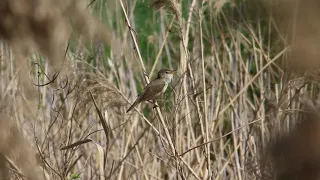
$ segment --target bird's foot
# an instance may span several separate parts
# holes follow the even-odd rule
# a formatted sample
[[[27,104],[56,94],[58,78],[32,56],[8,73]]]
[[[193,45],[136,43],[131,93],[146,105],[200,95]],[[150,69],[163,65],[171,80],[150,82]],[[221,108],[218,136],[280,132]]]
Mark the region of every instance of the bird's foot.
[[[154,100],[148,100],[148,102],[154,105],[153,108],[154,109],[160,106],[156,105]]]

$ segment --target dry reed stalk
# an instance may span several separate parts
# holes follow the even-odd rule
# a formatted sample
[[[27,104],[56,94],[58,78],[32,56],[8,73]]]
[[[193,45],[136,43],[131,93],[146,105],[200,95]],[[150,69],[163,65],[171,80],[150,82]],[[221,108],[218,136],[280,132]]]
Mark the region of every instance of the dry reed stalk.
[[[188,3],[180,1],[155,1],[156,8],[164,7],[159,14],[148,9],[152,16],[141,23],[138,14],[141,6],[145,5],[145,1],[108,1],[98,0],[80,4],[73,4],[77,1],[45,1],[25,9],[13,4],[14,12],[20,12],[20,15],[12,16],[22,26],[13,30],[16,36],[26,41],[9,46],[1,44],[1,59],[0,63],[1,83],[1,99],[9,99],[5,114],[17,128],[22,129],[26,139],[34,142],[34,146],[24,143],[22,147],[37,149],[43,171],[37,175],[48,174],[50,179],[77,178],[90,179],[94,178],[119,179],[218,179],[259,179],[264,172],[271,173],[270,166],[265,168],[260,164],[261,149],[268,148],[268,142],[276,137],[277,132],[290,132],[301,115],[300,111],[304,106],[299,99],[303,95],[314,97],[319,91],[318,78],[315,72],[311,73],[288,75],[285,63],[289,61],[288,56],[290,52],[281,29],[272,13],[275,9],[268,9],[265,17],[261,9],[248,2],[239,4],[228,1],[199,1],[193,0]],[[151,75],[159,64],[178,68],[180,76],[172,91],[167,92],[166,100],[154,115],[148,109],[129,116],[123,113],[130,96],[137,94],[139,88],[148,81],[146,69],[151,69]],[[34,84],[45,84],[54,79],[54,81],[45,86],[30,87],[33,97],[17,90],[17,67],[13,62],[22,68],[21,78],[27,79],[24,83],[28,84],[27,70]],[[0,172],[10,178],[26,176],[25,167],[10,156],[1,156],[0,161],[8,157],[12,168],[6,175],[7,170],[3,165]],[[5,20],[10,18],[10,11],[1,11],[0,25],[5,27],[0,34],[10,45],[11,30]],[[296,45],[292,54],[298,53],[299,57],[313,58],[318,55],[308,48],[299,49]],[[307,34],[304,42],[298,37],[297,42],[302,41],[301,45],[314,45]],[[299,145],[305,148],[303,152],[314,149],[310,155],[317,155],[317,150],[310,146]],[[148,45],[144,46],[142,42],[147,36],[152,36]],[[88,15],[87,11],[100,17],[100,22]],[[55,64],[64,63],[64,70],[54,68]],[[296,34],[303,36],[304,30],[297,27]],[[60,71],[59,77],[52,78],[53,71]],[[31,61],[36,62],[34,67],[24,65]],[[317,61],[310,61],[309,66],[317,66]],[[138,66],[133,62],[138,62],[141,73],[135,73]],[[290,61],[292,67],[300,67],[294,61]],[[309,1],[303,8],[312,7]],[[296,10],[296,4],[287,6]],[[303,21],[303,17],[296,17],[297,21]],[[51,10],[43,12],[38,7]],[[286,167],[281,166],[282,172],[286,172]],[[38,1],[30,0],[30,6]],[[33,29],[32,23],[40,25]],[[133,54],[137,55],[138,61],[134,60]],[[37,12],[39,16],[33,15],[31,11]],[[13,55],[12,48],[19,53]],[[316,33],[305,31],[317,37]],[[30,105],[29,99],[33,99],[34,103]],[[26,51],[18,51],[17,46]],[[30,158],[35,153],[31,149]],[[70,41],[67,51],[65,45]],[[14,2],[4,1],[7,5]],[[38,168],[29,170],[34,173]],[[306,25],[305,21],[297,24]],[[161,42],[156,47],[154,42]],[[57,56],[62,58],[54,61]],[[103,41],[109,47],[104,47]],[[165,29],[169,25],[170,31]]]
[[[63,70],[69,71],[68,67],[61,70],[61,66],[64,62],[65,50],[63,47],[67,42],[71,31],[70,26],[76,27],[83,26],[75,29],[83,33],[87,33],[91,39],[99,37],[110,45],[111,43],[108,31],[82,10],[71,1],[66,2],[38,1],[28,0],[30,1],[1,1],[1,14],[0,25],[1,29],[0,38],[9,44],[11,49],[14,53],[14,62],[11,58],[8,64],[15,63],[15,67],[11,66],[15,73],[19,71],[19,77],[22,87],[26,89],[26,97],[22,92],[23,102],[27,101],[34,103],[37,97],[33,87],[32,87],[27,75],[29,71],[28,65],[29,54],[34,52],[34,50],[39,51],[48,58],[51,66],[57,73],[58,70],[62,74]],[[23,174],[29,179],[44,179],[39,177],[42,173],[36,172],[37,168],[35,164],[34,156],[29,147],[21,137],[21,133],[16,130],[13,124],[17,120],[13,118],[5,118],[8,114],[3,114],[2,124],[1,128],[4,128],[3,135],[13,130],[17,136],[14,140],[10,135],[2,136],[1,153],[15,156],[19,159],[13,158],[21,167]],[[28,114],[28,108],[35,110],[34,104],[27,108],[28,102],[21,109],[21,113]],[[16,145],[12,142],[17,142],[20,147],[16,149]],[[17,110],[16,104],[13,104],[13,108]],[[89,27],[92,29],[85,29],[82,27]],[[2,101],[6,104],[11,101]],[[15,114],[19,112],[14,112],[11,116]],[[61,175],[56,171],[56,175]],[[50,168],[54,169],[47,163]],[[30,118],[29,114],[26,118]],[[3,123],[7,120],[7,124]],[[2,86],[6,85],[3,82]],[[18,116],[24,116],[19,114]]]

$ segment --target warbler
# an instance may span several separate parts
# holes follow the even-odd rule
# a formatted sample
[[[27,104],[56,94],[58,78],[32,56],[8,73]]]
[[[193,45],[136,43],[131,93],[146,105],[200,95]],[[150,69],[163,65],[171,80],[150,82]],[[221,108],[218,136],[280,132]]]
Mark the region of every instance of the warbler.
[[[140,103],[144,101],[148,101],[153,100],[159,95],[165,92],[170,82],[172,81],[174,72],[176,72],[176,70],[166,69],[161,69],[158,73],[156,79],[152,80],[142,91],[138,96],[134,103],[132,104],[126,112],[126,113],[130,111],[136,106]]]

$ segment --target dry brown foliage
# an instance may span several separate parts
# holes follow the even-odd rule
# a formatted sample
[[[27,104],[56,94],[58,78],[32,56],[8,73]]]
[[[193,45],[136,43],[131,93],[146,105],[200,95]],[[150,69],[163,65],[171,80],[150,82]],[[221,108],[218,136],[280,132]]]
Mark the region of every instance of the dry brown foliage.
[[[161,30],[148,34],[149,40],[159,61],[136,61],[133,55],[139,55],[139,47],[131,44],[139,39],[133,14],[137,1],[100,1],[100,16],[106,8],[107,24],[90,14],[92,4],[98,4],[98,1],[82,2],[75,0],[1,0],[0,5],[1,70],[0,147],[0,179],[70,179],[71,175],[78,174],[83,179],[255,179],[297,179],[301,178],[318,179],[320,156],[319,134],[320,130],[319,115],[315,112],[319,104],[315,101],[315,108],[307,116],[300,111],[308,109],[303,101],[315,98],[320,91],[318,74],[319,58],[320,7],[318,1],[267,1],[266,7],[256,2],[248,9],[234,1],[191,1],[183,6],[179,0],[156,0],[150,3],[162,17],[155,20]],[[167,58],[169,66],[179,66],[179,74],[169,98],[160,103],[161,109],[144,114],[139,112],[123,113],[129,101],[138,94],[137,89],[145,84],[140,77],[162,65],[160,61]],[[103,42],[110,50],[109,55],[102,56]],[[144,67],[144,62],[147,68],[146,72],[138,74],[137,67]],[[187,19],[183,19],[181,8],[186,6]],[[223,9],[228,2],[232,13]],[[75,42],[70,51],[68,42]],[[170,15],[177,17],[169,19]]]
[[[318,91],[314,94],[307,95],[300,92],[301,88],[308,83],[319,84],[319,50],[320,46],[318,42],[320,41],[319,31],[320,25],[319,21],[320,13],[320,6],[319,2],[315,0],[307,1],[288,1],[285,0],[276,2],[270,7],[275,14],[275,18],[278,22],[283,33],[287,35],[287,43],[291,45],[291,49],[285,67],[287,71],[287,78],[291,79],[288,83],[288,87],[284,89],[289,93],[291,88],[295,89],[296,94],[289,104],[295,100],[301,101],[302,108],[297,112],[298,116],[291,116],[289,119],[292,124],[292,128],[288,129],[281,127],[273,133],[274,135],[270,139],[267,146],[261,150],[261,160],[255,176],[259,179],[273,179],[282,180],[291,179],[296,180],[300,179],[313,180],[320,179],[320,145],[319,141],[320,135],[320,126],[319,101],[313,101],[310,99],[318,97]],[[286,115],[290,116],[291,112]],[[272,116],[277,120],[276,116]]]
[[[40,52],[49,61],[54,73],[58,73],[72,77],[71,68],[67,62],[65,62],[68,44],[71,33],[83,35],[93,41],[98,40],[110,45],[113,40],[112,36],[106,27],[102,25],[94,18],[85,11],[85,6],[77,1],[72,1],[30,0],[26,1],[20,0],[14,1],[8,0],[0,1],[0,38],[7,43],[13,52],[13,56],[2,56],[7,63],[3,68],[8,68],[10,63],[14,61],[14,74],[19,73],[20,90],[26,89],[24,95],[23,91],[7,98],[3,93],[1,102],[2,106],[0,124],[0,148],[1,162],[0,177],[6,179],[16,179],[20,178],[35,179],[44,179],[44,173],[48,179],[48,174],[40,169],[40,164],[43,164],[43,154],[40,153],[37,160],[35,151],[38,147],[30,146],[29,139],[24,137],[27,130],[23,131],[25,125],[19,125],[16,113],[12,108],[19,107],[23,117],[34,121],[37,116],[33,113],[27,112],[31,109],[36,109],[36,88],[31,85],[28,75],[30,70],[29,59],[30,55],[36,52]],[[57,76],[55,74],[52,78],[48,77],[49,80],[56,81]],[[13,101],[19,101],[22,105],[17,107]],[[73,81],[67,88],[74,88]],[[16,173],[8,172],[9,166]],[[81,88],[91,86],[94,84],[87,84]],[[15,88],[12,83],[10,88]],[[107,102],[113,102],[109,98]],[[10,158],[14,163],[10,164]],[[77,84],[77,77],[74,79]],[[111,90],[105,92],[114,92]],[[11,82],[15,82],[14,78]],[[109,87],[108,83],[105,87]],[[112,96],[110,93],[107,95]]]

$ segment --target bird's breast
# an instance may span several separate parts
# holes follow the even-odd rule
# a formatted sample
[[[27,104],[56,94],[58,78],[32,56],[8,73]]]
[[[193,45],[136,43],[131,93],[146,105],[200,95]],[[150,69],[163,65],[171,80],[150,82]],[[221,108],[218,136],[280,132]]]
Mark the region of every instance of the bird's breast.
[[[166,90],[168,86],[168,82],[167,84],[166,82],[161,92],[164,93]]]

